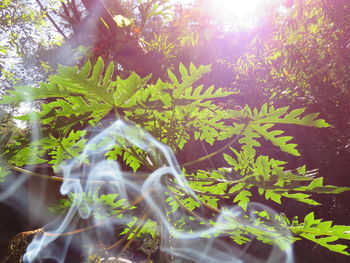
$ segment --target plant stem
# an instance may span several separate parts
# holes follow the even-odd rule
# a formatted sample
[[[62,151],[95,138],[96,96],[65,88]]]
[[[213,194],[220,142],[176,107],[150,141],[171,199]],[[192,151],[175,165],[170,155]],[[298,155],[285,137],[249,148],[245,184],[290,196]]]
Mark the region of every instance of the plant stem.
[[[120,184],[120,181],[109,181],[95,180],[91,180],[72,178],[65,178],[57,176],[51,176],[43,174],[30,171],[16,166],[10,165],[8,165],[10,169],[19,172],[32,176],[37,177],[43,179],[61,182],[68,181],[97,184]],[[132,173],[128,174],[126,174],[135,177],[139,176],[141,180],[142,179],[143,179],[149,175],[148,173],[143,174],[139,174]]]

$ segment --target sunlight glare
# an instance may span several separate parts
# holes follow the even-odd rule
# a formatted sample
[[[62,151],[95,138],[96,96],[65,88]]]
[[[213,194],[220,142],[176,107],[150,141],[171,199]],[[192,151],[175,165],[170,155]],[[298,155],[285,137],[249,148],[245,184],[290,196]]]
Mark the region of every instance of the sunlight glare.
[[[213,6],[212,12],[215,16],[219,17],[223,24],[230,29],[251,29],[257,26],[261,18],[266,15],[266,12],[272,4],[273,0],[216,0],[211,2]]]
[[[278,2],[282,2],[279,0],[203,0],[199,2],[205,3],[206,9],[209,15],[218,21],[223,26],[225,31],[236,30],[249,30],[254,28],[259,25],[262,19],[267,16],[269,11],[272,6]],[[186,2],[183,0],[181,0],[181,2]]]

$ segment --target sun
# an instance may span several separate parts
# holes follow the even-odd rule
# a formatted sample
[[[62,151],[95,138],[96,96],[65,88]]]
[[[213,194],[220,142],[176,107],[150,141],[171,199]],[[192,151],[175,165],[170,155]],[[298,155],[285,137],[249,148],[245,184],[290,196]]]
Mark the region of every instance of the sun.
[[[277,4],[281,4],[282,0],[179,0],[177,1],[183,4],[187,4],[190,2],[195,5],[199,3],[203,6],[204,4],[205,12],[211,17],[224,27],[224,30],[228,31],[233,30],[249,30],[257,27],[263,18],[268,16],[268,15],[271,10],[271,8]]]
[[[229,29],[241,29],[241,30],[254,28],[258,25],[262,18],[266,16],[269,9],[277,0],[210,0],[212,6],[211,13],[220,20],[222,21],[223,25]]]

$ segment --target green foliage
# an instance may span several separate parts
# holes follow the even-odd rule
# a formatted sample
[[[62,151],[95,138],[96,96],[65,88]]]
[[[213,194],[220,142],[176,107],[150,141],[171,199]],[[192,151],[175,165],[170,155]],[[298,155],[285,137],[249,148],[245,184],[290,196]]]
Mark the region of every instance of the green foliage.
[[[344,1],[299,1],[293,1],[293,6],[289,7],[287,14],[277,14],[271,22],[272,33],[260,36],[256,36],[236,63],[231,67],[236,75],[234,82],[236,87],[243,90],[248,87],[247,82],[250,88],[255,86],[260,87],[251,92],[258,93],[268,99],[289,101],[294,104],[303,105],[315,104],[324,109],[326,115],[336,100],[341,108],[341,105],[347,96],[348,99],[348,89],[349,77],[347,73],[349,66],[349,54],[344,48],[349,38],[349,25],[348,25],[350,5]]]
[[[315,219],[313,211],[304,217],[304,222],[300,223],[299,224],[296,220],[293,224],[292,231],[295,233],[300,233],[300,236],[307,239],[312,241],[322,246],[326,247],[330,250],[347,255],[350,255],[345,249],[348,247],[345,245],[331,243],[336,241],[342,239],[350,240],[350,234],[349,236],[350,227],[348,226],[339,225],[331,226],[333,225],[332,221],[323,221],[320,219]]]
[[[325,127],[329,127],[331,126],[322,119],[316,119],[319,114],[315,113],[307,115],[301,118],[300,116],[304,111],[306,109],[296,109],[288,113],[288,107],[276,109],[273,106],[269,107],[265,103],[262,107],[260,112],[256,109],[252,110],[247,106],[239,113],[235,116],[250,122],[243,133],[243,138],[239,140],[242,144],[246,144],[245,147],[259,147],[260,143],[255,139],[262,138],[268,140],[283,151],[296,156],[300,156],[300,153],[295,148],[297,144],[287,143],[294,138],[290,136],[280,136],[285,132],[281,130],[270,130],[277,124],[293,124],[320,128]]]
[[[5,181],[7,176],[10,175],[10,171],[4,166],[0,166],[0,182],[4,182]]]
[[[188,217],[174,220],[175,229],[192,232],[196,225],[215,226],[218,230],[214,235],[225,234],[238,244],[243,244],[255,237],[260,241],[286,249],[288,244],[301,237],[308,239],[333,251],[346,254],[346,246],[329,244],[340,239],[349,239],[347,226],[331,226],[332,222],[322,222],[314,219],[313,214],[309,214],[303,223],[290,222],[286,217],[264,209],[255,209],[256,218],[251,216],[252,200],[264,198],[267,204],[272,201],[281,205],[286,198],[309,205],[320,205],[312,198],[312,193],[335,194],[350,190],[350,188],[323,184],[323,178],[317,178],[317,170],[308,171],[305,166],[286,171],[285,161],[275,159],[259,151],[263,141],[270,143],[279,150],[294,156],[300,156],[292,136],[284,136],[283,125],[297,125],[318,128],[331,127],[326,121],[318,118],[318,114],[305,114],[305,109],[276,108],[272,105],[265,104],[259,109],[247,107],[238,110],[226,109],[217,105],[215,99],[224,99],[234,94],[212,86],[207,88],[198,83],[202,76],[210,71],[210,66],[179,65],[178,71],[168,70],[168,81],[159,80],[153,84],[148,83],[149,77],[142,78],[133,72],[125,79],[113,76],[114,64],[105,65],[100,57],[94,66],[89,61],[80,69],[76,67],[61,67],[57,75],[50,77],[49,82],[38,87],[17,87],[1,100],[1,104],[16,103],[29,100],[42,101],[40,110],[18,117],[22,120],[38,120],[44,127],[43,137],[26,145],[16,154],[10,155],[6,161],[19,166],[45,162],[56,172],[74,158],[89,166],[91,161],[85,151],[98,152],[108,160],[122,162],[135,172],[147,170],[153,172],[164,165],[162,157],[135,145],[120,135],[111,135],[112,143],[107,139],[87,144],[88,138],[94,134],[87,126],[104,129],[116,119],[121,119],[143,128],[159,141],[168,145],[179,157],[189,142],[206,143],[216,146],[217,142],[224,141],[225,146],[187,164],[182,164],[183,174],[197,198],[186,192],[175,179],[169,178],[164,182],[167,217],[184,210]],[[71,207],[84,210],[91,210],[94,215],[103,218],[109,216],[121,217],[130,213],[132,219],[121,233],[129,239],[149,233],[153,238],[160,231],[155,220],[146,217],[140,224],[139,211],[143,203],[128,207],[126,200],[118,198],[118,193],[102,194],[88,192],[72,194],[51,210],[55,212],[65,212]],[[190,172],[187,166],[210,158],[221,154],[228,165]],[[238,214],[223,208],[227,203],[236,205]],[[291,231],[296,237],[289,238],[284,234]],[[25,158],[34,150],[35,158]],[[209,213],[201,214],[202,208],[208,209]],[[14,142],[8,149],[19,147]],[[225,221],[215,221],[221,215]],[[140,135],[129,133],[131,137]]]
[[[85,212],[92,211],[93,216],[99,219],[103,219],[112,215],[118,216],[119,218],[125,216],[122,212],[125,207],[126,209],[126,200],[118,198],[119,194],[116,194],[100,195],[97,190],[93,193],[70,193],[67,199],[60,200],[60,204],[49,208],[50,212],[63,214],[67,213],[69,209],[73,207],[79,210],[83,210]],[[136,207],[129,207],[130,211]]]
[[[138,218],[137,217],[133,217],[128,223],[126,228],[119,234],[122,235],[128,234],[127,238],[129,239],[133,238],[142,237],[148,234],[149,235],[153,238],[154,238],[159,234],[157,228],[157,224],[154,220],[148,219],[147,220],[143,222],[143,226],[139,229],[135,229],[134,227],[138,220]]]

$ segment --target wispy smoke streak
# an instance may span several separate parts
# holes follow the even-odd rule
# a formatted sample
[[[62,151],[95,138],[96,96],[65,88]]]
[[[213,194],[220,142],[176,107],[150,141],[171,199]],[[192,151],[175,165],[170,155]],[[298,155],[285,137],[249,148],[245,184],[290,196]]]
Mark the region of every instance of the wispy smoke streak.
[[[25,262],[32,262],[36,259],[54,258],[59,262],[64,262],[67,251],[69,246],[76,246],[82,244],[72,244],[71,235],[66,235],[69,231],[75,232],[77,219],[92,219],[96,227],[91,227],[102,241],[107,229],[111,234],[117,226],[128,225],[134,218],[126,212],[120,217],[114,216],[112,220],[106,220],[106,217],[96,216],[95,209],[97,205],[78,196],[87,193],[98,193],[100,185],[89,182],[96,181],[114,182],[101,189],[111,194],[118,194],[118,199],[125,199],[129,206],[138,195],[143,197],[142,207],[143,215],[150,215],[151,219],[157,222],[160,241],[160,251],[169,255],[169,261],[180,262],[206,262],[211,263],[234,262],[277,262],[293,263],[292,247],[287,245],[285,251],[279,251],[278,244],[291,242],[291,234],[280,226],[279,222],[273,219],[276,213],[272,210],[260,204],[252,203],[248,206],[248,212],[249,218],[254,220],[258,211],[268,211],[270,216],[269,222],[271,229],[252,223],[252,220],[245,219],[239,207],[224,208],[212,221],[201,219],[193,219],[188,229],[180,230],[177,225],[178,221],[189,216],[188,212],[180,207],[173,213],[168,212],[166,199],[172,197],[168,182],[175,184],[187,196],[200,203],[198,198],[189,185],[172,151],[143,130],[119,120],[89,140],[83,151],[80,155],[61,167],[64,180],[60,189],[62,195],[76,195],[63,220],[44,227],[45,233],[36,237],[28,247],[24,258]],[[242,249],[232,245],[220,238],[222,234],[238,231],[243,228],[248,229],[254,229],[271,235],[275,241],[268,258],[259,259],[248,253],[249,245]],[[123,171],[122,167],[117,161],[107,160],[105,154],[116,145],[123,145],[126,149],[135,146],[139,148],[150,157],[149,162],[153,169],[148,175],[142,174],[143,180],[137,180],[128,172]],[[63,247],[59,250],[50,247],[58,237],[67,236]],[[84,238],[87,243],[96,244],[94,237],[89,231],[84,231]],[[105,214],[109,211],[99,211]],[[139,173],[135,173],[136,178]]]

